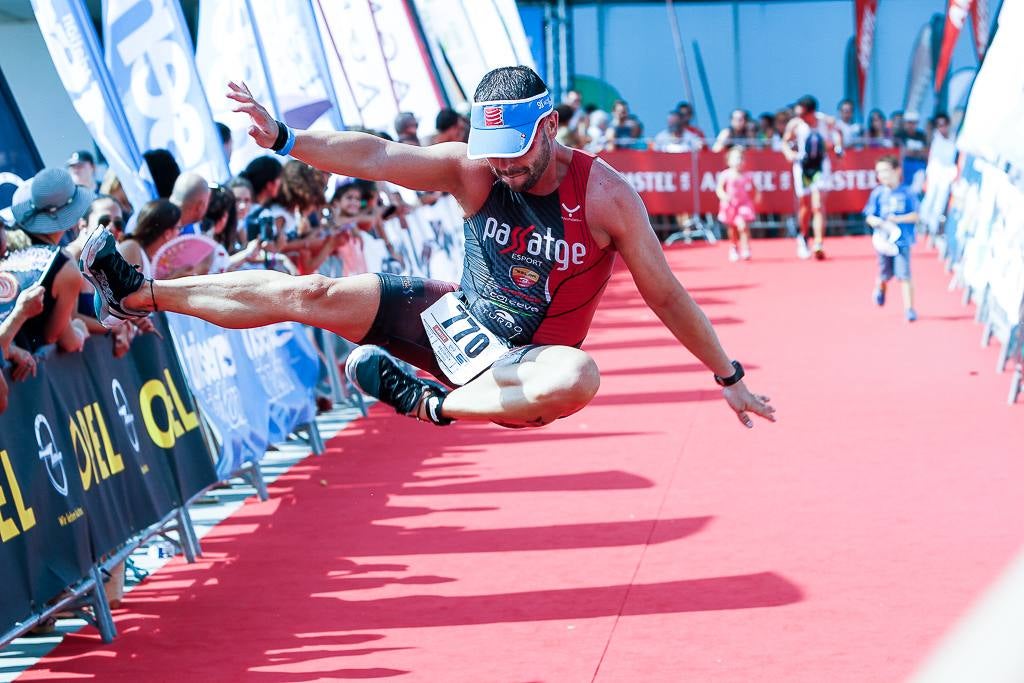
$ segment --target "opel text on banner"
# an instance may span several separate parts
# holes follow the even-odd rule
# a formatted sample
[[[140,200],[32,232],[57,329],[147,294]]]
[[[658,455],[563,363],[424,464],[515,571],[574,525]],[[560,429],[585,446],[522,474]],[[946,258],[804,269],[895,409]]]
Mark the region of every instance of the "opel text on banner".
[[[128,355],[114,360],[110,337],[91,337],[82,354],[54,354],[40,362],[36,377],[12,385],[11,403],[0,419],[0,568],[3,572],[4,590],[0,605],[0,628],[12,625],[86,575],[89,567],[141,530],[158,521],[215,480],[212,460],[201,436],[196,411],[168,342],[151,333],[135,339]]]

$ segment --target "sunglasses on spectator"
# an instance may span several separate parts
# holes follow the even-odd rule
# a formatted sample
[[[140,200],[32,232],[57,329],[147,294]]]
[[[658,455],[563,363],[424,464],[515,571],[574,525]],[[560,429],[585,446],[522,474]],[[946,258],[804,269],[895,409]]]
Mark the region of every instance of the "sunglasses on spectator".
[[[98,217],[97,222],[99,226],[105,227],[109,226],[116,230],[121,231],[124,227],[124,220],[121,218],[115,218],[105,214]]]

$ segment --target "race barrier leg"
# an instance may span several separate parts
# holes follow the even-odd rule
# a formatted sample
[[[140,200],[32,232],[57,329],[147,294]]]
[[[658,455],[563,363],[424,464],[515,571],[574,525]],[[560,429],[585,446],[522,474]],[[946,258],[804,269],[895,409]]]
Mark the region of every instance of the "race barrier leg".
[[[92,621],[100,633],[102,642],[106,644],[112,642],[117,634],[116,628],[103,586],[103,579],[99,566],[94,566],[91,571],[91,576],[93,580],[90,602],[93,610]]]

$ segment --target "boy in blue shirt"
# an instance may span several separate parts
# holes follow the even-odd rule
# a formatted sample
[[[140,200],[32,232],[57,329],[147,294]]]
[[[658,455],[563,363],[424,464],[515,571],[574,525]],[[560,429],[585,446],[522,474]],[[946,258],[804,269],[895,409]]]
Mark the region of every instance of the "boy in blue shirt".
[[[879,272],[874,292],[874,301],[879,307],[885,304],[887,282],[894,277],[901,281],[905,316],[910,323],[918,319],[913,304],[913,289],[911,281],[910,252],[915,239],[914,231],[918,216],[918,199],[911,189],[903,183],[899,158],[888,154],[877,161],[875,168],[880,184],[873,189],[864,211],[867,225],[875,230],[873,241],[879,254]]]

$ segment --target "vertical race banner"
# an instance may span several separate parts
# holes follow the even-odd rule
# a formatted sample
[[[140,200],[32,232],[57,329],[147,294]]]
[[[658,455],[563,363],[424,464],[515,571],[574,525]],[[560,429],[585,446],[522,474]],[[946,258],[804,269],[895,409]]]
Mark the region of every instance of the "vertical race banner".
[[[965,23],[968,15],[971,11],[974,0],[949,0],[942,38],[941,49],[935,71],[935,91],[939,92],[944,82],[950,66],[954,49],[957,41]]]
[[[261,42],[283,122],[294,128],[304,130],[312,128],[343,130],[344,124],[321,41],[311,0],[293,0],[287,3],[276,0],[249,0],[258,37],[264,38]]]
[[[419,130],[420,135],[432,133],[437,113],[445,104],[445,99],[422,37],[405,2],[374,2],[371,7],[374,22],[400,111],[408,111],[414,113],[420,121]]]
[[[477,84],[490,67],[476,34],[477,27],[473,25],[462,0],[414,0],[415,8],[423,26],[434,61],[439,71],[449,71],[455,92],[449,92],[449,99],[453,102],[470,101]],[[504,42],[504,36],[478,34],[487,36],[486,42]],[[469,5],[485,4],[490,5],[486,0],[477,0]]]
[[[856,0],[855,10],[856,32],[857,82],[857,111],[864,112],[864,95],[871,59],[877,19],[877,8],[878,0]]]
[[[217,130],[195,64],[193,47],[177,0],[103,0],[103,22],[105,29],[105,56],[118,96],[124,105],[129,124],[139,147],[145,149],[166,148],[175,156],[183,172],[197,172],[209,181],[223,181],[231,177]]]
[[[21,115],[16,102],[0,70],[0,130],[4,130],[4,135],[0,137],[0,211],[9,208],[14,191],[26,179],[32,176],[42,168],[42,161]]]
[[[500,16],[515,56],[515,64],[527,66],[536,70],[536,66],[519,12],[516,0],[491,0]]]
[[[379,42],[370,0],[317,0],[319,12],[317,17],[323,42],[335,83],[346,83],[351,91],[355,108],[358,112],[357,118],[364,127],[391,131],[395,117],[400,110],[386,60]],[[346,112],[345,119],[350,120]]]
[[[121,100],[114,89],[110,76],[102,60],[97,38],[89,16],[81,0],[31,0],[38,24],[59,76],[75,108],[101,151],[121,182],[130,201],[137,209],[155,196],[148,170],[130,129]]]
[[[988,7],[988,0],[974,0],[970,10],[973,38],[979,65],[982,61],[988,45],[990,29],[990,17]]]
[[[273,85],[266,68],[265,58],[254,27],[251,11],[247,0],[202,0],[199,9],[197,46],[195,62],[214,119],[228,126],[232,132],[233,151],[229,162],[232,172],[238,173],[255,157],[268,153],[248,136],[249,118],[246,114],[233,112],[234,102],[226,97],[229,81],[244,82],[257,100],[277,119],[281,116],[274,93]]]

